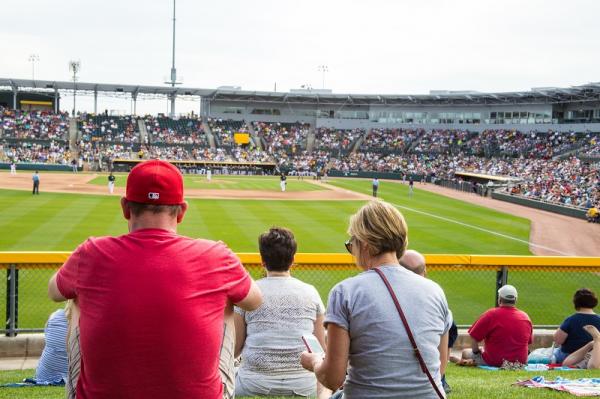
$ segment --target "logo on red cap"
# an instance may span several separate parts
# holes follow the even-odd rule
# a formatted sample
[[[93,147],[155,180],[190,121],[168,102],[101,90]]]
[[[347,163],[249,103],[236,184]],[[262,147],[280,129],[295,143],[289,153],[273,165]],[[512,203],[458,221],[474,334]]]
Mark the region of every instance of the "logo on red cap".
[[[169,162],[158,160],[152,160],[139,163],[133,168],[127,178],[126,199],[133,202],[154,204],[159,205],[178,205],[184,203],[183,190],[183,178],[179,169]]]

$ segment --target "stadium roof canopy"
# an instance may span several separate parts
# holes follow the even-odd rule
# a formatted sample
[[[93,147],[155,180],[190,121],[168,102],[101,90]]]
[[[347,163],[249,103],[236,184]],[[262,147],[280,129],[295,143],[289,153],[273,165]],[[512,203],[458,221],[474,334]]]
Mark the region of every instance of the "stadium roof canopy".
[[[252,91],[225,89],[209,89],[180,87],[113,84],[19,79],[0,78],[0,87],[7,87],[13,90],[29,90],[78,91],[120,94],[127,93],[134,97],[139,95],[196,96],[212,100],[255,102],[281,102],[293,104],[314,104],[379,105],[478,105],[511,104],[544,104],[600,101],[600,82],[565,88],[535,88],[529,91],[496,93],[464,92],[436,92],[424,95],[331,94],[315,93],[308,90],[304,92],[282,92]]]

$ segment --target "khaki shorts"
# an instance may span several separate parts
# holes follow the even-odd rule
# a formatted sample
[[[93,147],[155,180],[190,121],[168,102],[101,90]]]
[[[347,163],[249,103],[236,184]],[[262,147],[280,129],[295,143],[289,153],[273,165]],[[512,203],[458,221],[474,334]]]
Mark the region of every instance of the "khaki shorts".
[[[235,333],[235,328],[232,316],[225,319],[223,340],[220,353],[219,366],[219,370],[224,387],[223,394],[223,399],[230,399],[234,398],[235,392],[235,380],[234,357]]]

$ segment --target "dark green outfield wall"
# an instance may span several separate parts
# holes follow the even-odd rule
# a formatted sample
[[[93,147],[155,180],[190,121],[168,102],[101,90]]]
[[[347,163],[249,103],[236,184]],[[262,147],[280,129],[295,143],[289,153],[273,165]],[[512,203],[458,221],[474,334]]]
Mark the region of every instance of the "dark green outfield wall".
[[[492,192],[492,198],[503,201],[538,209],[564,215],[582,219],[586,219],[586,212],[583,210],[573,208],[559,205],[551,204],[539,201],[496,192]]]
[[[31,171],[35,170],[42,171],[68,171],[68,172],[72,171],[72,167],[69,165],[49,164],[27,163],[17,163],[17,171],[22,170],[27,170]],[[10,163],[0,163],[0,169],[10,169]],[[83,170],[83,168],[78,168],[79,172]]]

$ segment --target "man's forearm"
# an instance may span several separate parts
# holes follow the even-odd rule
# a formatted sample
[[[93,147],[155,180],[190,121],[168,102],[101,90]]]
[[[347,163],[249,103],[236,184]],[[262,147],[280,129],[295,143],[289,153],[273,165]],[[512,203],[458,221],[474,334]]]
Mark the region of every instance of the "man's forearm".
[[[480,352],[479,345],[479,341],[475,340],[476,339],[471,338],[471,348],[474,354]]]

